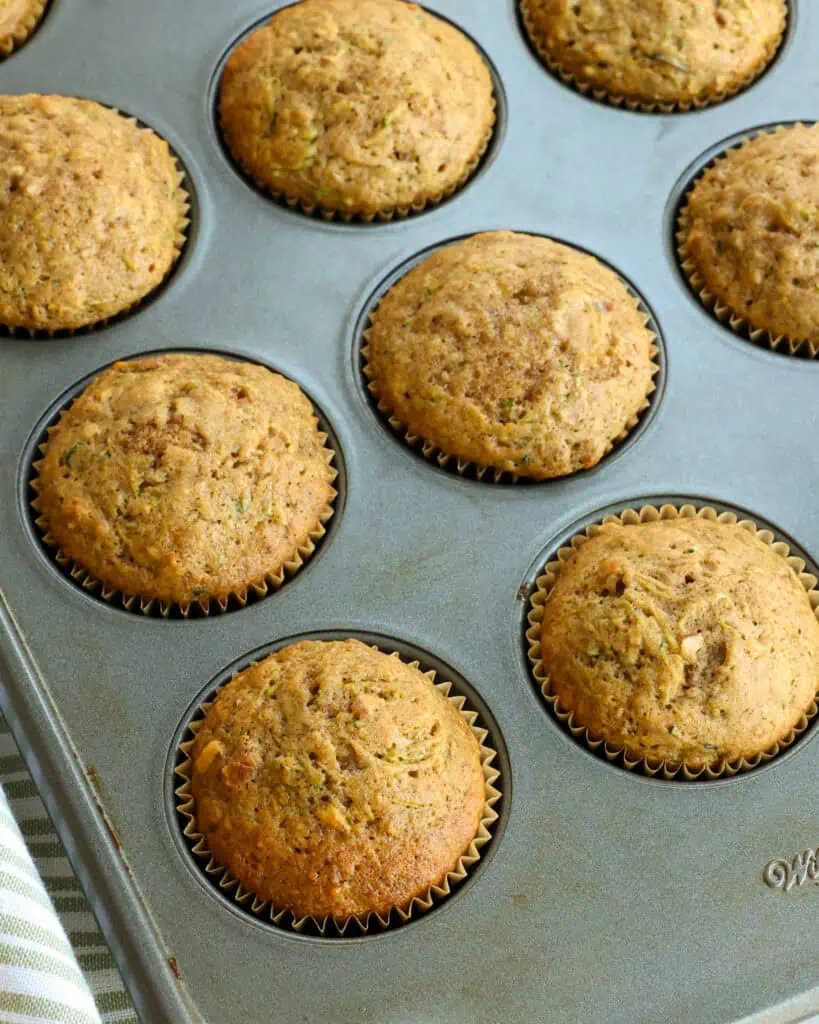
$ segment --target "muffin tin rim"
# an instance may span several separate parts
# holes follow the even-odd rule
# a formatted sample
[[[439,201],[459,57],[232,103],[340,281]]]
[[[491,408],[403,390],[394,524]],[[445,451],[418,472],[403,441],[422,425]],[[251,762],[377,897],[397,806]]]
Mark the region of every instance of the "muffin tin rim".
[[[705,496],[670,492],[638,495],[632,498],[620,498],[590,509],[553,534],[541,545],[522,576],[521,587],[526,587],[525,597],[515,605],[512,621],[513,638],[522,681],[551,729],[562,737],[565,743],[608,772],[638,782],[676,793],[688,791],[699,793],[759,777],[801,752],[819,733],[819,714],[815,717],[789,747],[768,761],[746,771],[713,779],[667,779],[643,774],[639,769],[629,770],[586,747],[582,740],[576,739],[554,716],[551,709],[542,696],[528,654],[529,642],[526,634],[530,626],[528,619],[536,589],[535,582],[547,564],[572,537],[611,514],[618,514],[629,508],[639,509],[649,504],[660,508],[666,503],[679,507],[689,503],[696,508],[713,507],[718,513],[726,511],[751,520],[758,528],[771,530],[775,538],[788,544],[792,554],[805,560],[806,570],[819,577],[819,564],[802,545],[767,517],[758,515],[740,504]]]
[[[472,889],[494,858],[503,840],[509,821],[513,797],[512,769],[508,746],[500,726],[489,705],[475,686],[445,659],[414,642],[398,636],[356,626],[349,629],[340,628],[307,630],[268,641],[237,657],[212,676],[187,705],[177,722],[169,742],[162,775],[164,821],[173,846],[190,873],[211,898],[238,918],[267,934],[315,944],[324,948],[386,939],[407,933],[425,921],[436,921],[440,913]],[[309,640],[339,640],[356,639],[389,654],[396,651],[403,661],[418,661],[423,672],[433,668],[441,679],[452,683],[451,695],[466,697],[466,708],[478,712],[477,725],[488,730],[487,742],[496,755],[493,763],[501,774],[494,784],[502,795],[494,805],[497,817],[490,830],[490,839],[482,848],[479,861],[467,871],[467,876],[449,895],[437,900],[430,909],[417,914],[407,921],[362,934],[324,936],[301,932],[265,919],[219,891],[218,883],[211,882],[197,862],[183,830],[176,794],[179,782],[176,772],[180,757],[180,748],[191,721],[195,719],[202,703],[250,664],[292,644]]]
[[[267,359],[232,348],[219,349],[211,345],[201,347],[179,345],[131,353],[110,360],[87,373],[63,390],[38,417],[28,434],[18,456],[15,477],[18,515],[28,542],[34,550],[40,564],[63,585],[95,606],[137,621],[162,622],[165,626],[218,620],[264,602],[283,591],[312,567],[333,540],[346,510],[349,484],[348,460],[337,429],[309,389],[293,376],[280,370]],[[286,578],[280,587],[239,607],[230,606],[226,611],[200,615],[195,613],[186,617],[174,613],[165,617],[155,610],[145,614],[137,607],[130,609],[123,607],[118,599],[107,601],[93,589],[86,588],[57,563],[35,522],[31,483],[37,476],[33,464],[39,457],[37,448],[47,437],[47,431],[95,378],[116,363],[159,356],[168,354],[216,355],[230,360],[258,365],[295,383],[310,402],[318,421],[319,429],[328,435],[325,445],[333,451],[332,466],[338,471],[333,485],[337,493],[332,503],[333,514],[326,525],[324,535],[315,542],[315,549],[295,574]]]

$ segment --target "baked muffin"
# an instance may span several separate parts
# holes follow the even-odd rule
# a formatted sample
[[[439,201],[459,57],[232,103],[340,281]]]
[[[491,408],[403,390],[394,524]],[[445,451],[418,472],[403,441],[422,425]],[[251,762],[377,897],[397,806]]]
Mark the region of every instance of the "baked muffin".
[[[678,246],[684,272],[707,305],[715,305],[719,316],[730,315],[735,328],[745,324],[753,331],[765,331],[773,344],[785,337],[794,351],[803,345],[815,356],[819,351],[819,180],[819,125],[793,127],[763,133],[727,153],[704,172],[689,194],[679,221]]]
[[[596,0],[581,3],[574,0],[520,0],[523,19],[534,46],[550,68],[582,89],[613,102],[651,108],[658,106],[686,109],[717,102],[739,91],[760,74],[777,51],[786,23],[787,9],[785,0],[721,0],[716,4],[687,0]]]
[[[191,789],[195,804],[195,822],[212,856],[258,898],[301,917],[345,919],[376,913],[385,918],[393,908],[406,908],[415,897],[424,898],[456,868],[477,835],[487,799],[479,742],[465,718],[419,669],[352,639],[332,642],[308,641],[292,644],[240,673],[215,697],[191,749]]]
[[[490,73],[475,46],[453,26],[405,0],[305,0],[279,10],[268,24],[254,31],[236,47],[226,64],[219,91],[220,122],[225,140],[237,163],[264,189],[306,209],[369,218],[417,210],[450,194],[471,175],[488,143],[494,121],[494,97]]]
[[[427,454],[442,453],[468,464],[535,479],[560,476],[594,465],[634,426],[653,388],[655,341],[636,302],[617,275],[596,258],[546,238],[501,231],[474,236],[438,250],[400,279],[381,301],[366,332],[365,371],[380,409],[411,438],[423,439]]]
[[[8,328],[50,332],[88,327],[123,312],[140,302],[163,281],[180,254],[187,222],[188,197],[181,185],[182,176],[167,143],[147,128],[94,101],[61,96],[17,95],[0,97],[0,323]]]
[[[559,566],[541,608],[539,673],[560,708],[571,713],[573,724],[632,758],[671,762],[695,769],[727,762],[750,761],[789,739],[812,706],[819,689],[819,622],[803,583],[782,552],[742,525],[699,516],[605,524]]]
[[[28,39],[40,20],[45,8],[45,0],[4,0],[0,5],[0,57],[8,56]]]
[[[38,524],[66,559],[103,584],[104,591],[182,606],[245,597],[248,589],[280,584],[286,567],[293,572],[323,531],[334,496],[332,459],[311,404],[296,384],[260,366],[216,356],[179,353],[115,363],[96,377],[50,430],[36,477]]]

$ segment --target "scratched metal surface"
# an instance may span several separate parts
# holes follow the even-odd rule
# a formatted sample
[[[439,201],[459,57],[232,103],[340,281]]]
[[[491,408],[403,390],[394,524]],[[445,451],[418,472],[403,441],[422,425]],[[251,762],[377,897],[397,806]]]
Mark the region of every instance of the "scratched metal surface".
[[[0,664],[4,704],[147,1023],[325,1021],[335,1024],[506,1024],[592,1020],[669,1024],[796,1021],[819,1010],[819,888],[806,884],[785,893],[763,884],[765,863],[819,846],[819,743],[811,740],[770,768],[725,785],[655,784],[613,769],[581,750],[552,724],[532,691],[521,648],[519,587],[554,537],[603,506],[661,494],[715,499],[749,509],[819,555],[819,477],[815,447],[819,365],[768,353],[732,336],[698,307],[678,278],[669,244],[669,214],[679,177],[704,151],[737,132],[772,122],[816,118],[819,111],[819,5],[799,0],[785,49],[772,71],[741,97],[704,113],[676,116],[640,116],[587,101],[551,78],[532,57],[519,32],[512,0],[429,0],[482,44],[500,72],[509,113],[494,160],[469,188],[437,210],[403,223],[368,228],[328,225],[281,209],[249,188],[227,164],[214,132],[210,106],[212,78],[226,46],[277,2],[58,0],[31,45],[0,66],[0,90],[80,93],[124,108],[167,136],[186,164],[199,198],[186,261],[168,289],[138,315],[96,334],[51,342],[0,339]],[[507,824],[491,860],[459,897],[410,927],[361,941],[322,942],[272,930],[229,910],[202,884],[178,846],[165,798],[169,750],[184,710],[216,674],[251,650],[302,631],[365,629],[416,644],[460,672],[487,703],[508,745]],[[231,615],[193,622],[147,620],[103,605],[64,581],[33,544],[20,495],[27,443],[41,416],[69,386],[118,357],[178,345],[224,348],[267,361],[303,384],[335,426],[347,469],[347,505],[319,559],[273,598]],[[495,226],[547,233],[587,247],[627,274],[655,311],[666,339],[669,377],[659,412],[634,446],[593,473],[542,486],[502,487],[461,480],[422,462],[398,443],[375,417],[356,378],[353,331],[367,295],[399,262],[447,238]],[[94,793],[84,778],[92,766],[100,783]],[[166,964],[174,956],[183,980]]]

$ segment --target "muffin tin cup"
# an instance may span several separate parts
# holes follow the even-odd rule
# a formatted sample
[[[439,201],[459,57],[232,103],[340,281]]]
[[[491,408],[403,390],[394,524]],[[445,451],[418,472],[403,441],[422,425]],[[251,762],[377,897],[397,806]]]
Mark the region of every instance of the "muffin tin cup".
[[[691,224],[688,199],[697,182],[730,153],[742,149],[761,134],[786,132],[791,126],[779,125],[749,135],[740,142],[721,152],[707,163],[687,185],[679,208],[675,233],[677,258],[681,269],[690,288],[704,306],[716,319],[730,328],[737,336],[774,351],[783,351],[790,355],[819,358],[819,339],[794,339],[785,334],[776,335],[767,328],[756,327],[729,306],[722,302],[707,286],[686,244]],[[807,122],[794,122],[792,126],[801,125]]]
[[[167,144],[177,172],[177,187],[181,197],[174,241],[175,253],[161,280],[137,301],[106,317],[72,328],[32,329],[8,325],[0,322],[0,330],[8,336],[16,338],[28,337],[34,340],[43,340],[88,334],[104,328],[110,324],[116,323],[137,313],[155,297],[159,291],[165,287],[176,270],[189,241],[191,198],[189,190],[186,186],[187,176],[178,157],[171,148],[166,139],[147,125],[143,124],[136,118],[124,114],[112,106],[110,109],[124,117],[128,121],[141,130],[149,130]]]
[[[411,430],[394,412],[381,395],[369,362],[370,352],[369,342],[374,316],[381,302],[389,293],[389,289],[367,313],[368,326],[362,331],[361,366],[367,390],[372,395],[378,410],[395,433],[401,436],[408,446],[419,453],[426,459],[442,468],[453,468],[459,476],[474,476],[479,482],[487,478],[496,483],[541,482],[562,477],[540,478],[493,466],[488,466],[469,460],[462,459],[445,451],[436,444]],[[630,285],[618,274],[618,278],[627,289],[652,336],[650,353],[653,365],[652,380],[643,403],[629,419],[623,429],[609,444],[596,463],[587,469],[594,469],[602,460],[627,439],[651,406],[651,398],[658,388],[655,379],[660,372],[658,337],[652,326],[652,318],[644,305],[634,293]],[[586,471],[580,468],[562,476],[571,476]]]
[[[451,694],[453,684],[447,681],[436,681],[436,671],[428,670],[423,672],[464,718],[478,741],[485,788],[485,803],[477,833],[454,866],[440,882],[401,906],[395,906],[385,915],[373,912],[363,916],[353,915],[347,918],[296,916],[288,909],[260,899],[242,885],[233,873],[214,859],[208,847],[206,835],[197,830],[194,799],[191,788],[191,750],[209,708],[226,683],[216,688],[205,702],[201,703],[187,727],[178,748],[181,760],[174,772],[183,782],[174,790],[177,814],[187,822],[182,830],[189,849],[206,875],[236,903],[272,925],[298,932],[308,927],[323,937],[344,936],[351,929],[360,934],[387,929],[399,923],[403,924],[428,911],[450,896],[456,886],[463,882],[481,858],[481,849],[491,840],[493,828],[499,816],[494,807],[503,794],[496,786],[501,772],[492,765],[498,752],[486,743],[489,731],[477,724],[478,712],[465,709],[466,697]],[[408,663],[412,668],[422,668],[416,660]],[[399,652],[391,652],[390,657],[400,658]],[[251,661],[244,669],[256,663]]]
[[[260,191],[277,203],[291,209],[295,209],[310,217],[318,217],[326,221],[340,221],[344,223],[385,223],[419,214],[433,208],[459,191],[466,185],[476,172],[488,150],[498,126],[497,113],[497,100],[493,95],[493,122],[479,148],[459,179],[446,189],[418,200],[411,204],[383,209],[376,212],[362,212],[354,208],[342,209],[326,206],[319,202],[310,202],[300,197],[273,189],[259,178],[234,154],[226,140],[224,127],[220,115],[219,123],[221,138],[226,151],[245,177],[251,181]]]
[[[781,47],[787,30],[789,17],[787,4],[783,1],[784,14],[779,35],[768,47],[762,60],[749,74],[730,89],[715,93],[707,98],[673,103],[644,101],[598,88],[584,81],[563,67],[543,46],[529,14],[527,0],[520,0],[519,13],[530,43],[541,60],[551,72],[567,85],[584,96],[617,108],[623,108],[635,112],[659,114],[686,113],[715,106],[737,95],[747,89],[768,69]]]
[[[561,572],[576,551],[607,524],[633,525],[661,520],[700,518],[736,526],[753,533],[786,561],[797,574],[819,620],[819,591],[816,577],[806,572],[804,560],[791,554],[788,544],[777,540],[771,530],[759,528],[751,519],[740,519],[735,512],[720,512],[710,506],[664,504],[659,508],[652,505],[625,509],[588,526],[581,532],[573,535],[546,564],[531,597],[526,636],[530,666],[541,693],[554,717],[572,737],[593,752],[629,771],[637,771],[649,777],[679,781],[702,781],[734,776],[765,764],[789,748],[807,729],[819,711],[819,692],[790,732],[771,747],[752,758],[723,759],[711,765],[689,766],[683,763],[633,756],[626,747],[610,745],[603,737],[596,736],[575,719],[573,711],[565,708],[552,690],[550,678],[541,656],[541,635],[544,607]]]
[[[166,618],[173,616],[189,618],[194,610],[201,616],[228,612],[232,605],[243,609],[251,599],[261,599],[276,591],[289,579],[296,575],[315,552],[317,545],[326,535],[326,525],[334,514],[334,503],[338,492],[333,490],[331,502],[322,509],[314,526],[306,540],[278,570],[249,581],[246,586],[223,597],[206,597],[186,603],[164,601],[158,598],[126,593],[103,582],[64,552],[50,530],[48,522],[42,513],[38,494],[40,487],[38,472],[43,460],[37,460],[32,463],[32,475],[28,483],[35,495],[29,504],[34,513],[34,525],[56,564],[78,585],[109,603],[119,605],[127,611]],[[335,451],[327,445],[328,435],[321,430],[319,437],[324,447],[325,459],[330,466],[335,458]],[[47,441],[38,446],[42,455],[46,451]],[[47,428],[49,438],[56,428],[56,423]],[[333,467],[333,481],[338,477],[338,471]],[[67,410],[60,412],[59,421]]]
[[[47,0],[40,0],[29,13],[28,17],[11,32],[0,37],[0,59],[10,56],[29,39],[37,27],[45,12]]]

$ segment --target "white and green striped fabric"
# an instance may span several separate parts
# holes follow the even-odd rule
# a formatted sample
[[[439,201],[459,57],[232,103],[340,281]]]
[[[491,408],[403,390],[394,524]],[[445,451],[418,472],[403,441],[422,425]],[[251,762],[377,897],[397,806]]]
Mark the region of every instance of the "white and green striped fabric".
[[[0,715],[0,1024],[101,1024],[139,1024],[113,960],[6,725]]]

